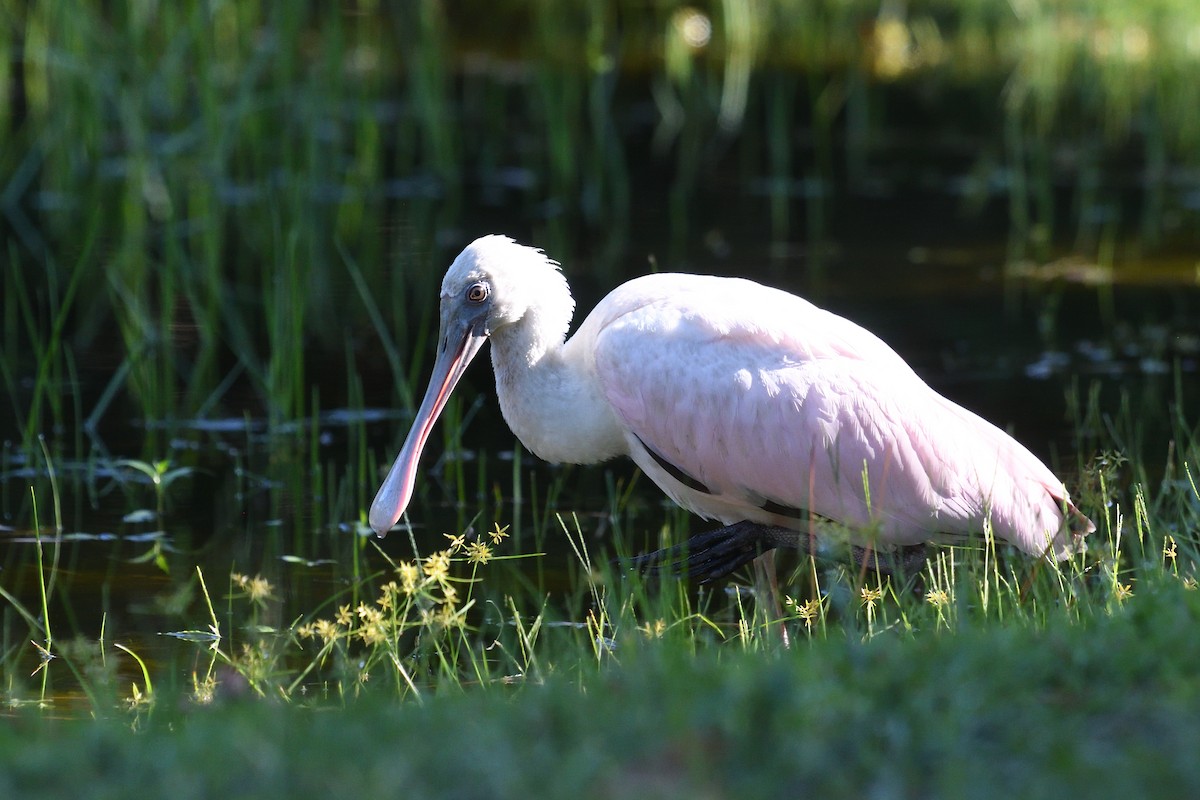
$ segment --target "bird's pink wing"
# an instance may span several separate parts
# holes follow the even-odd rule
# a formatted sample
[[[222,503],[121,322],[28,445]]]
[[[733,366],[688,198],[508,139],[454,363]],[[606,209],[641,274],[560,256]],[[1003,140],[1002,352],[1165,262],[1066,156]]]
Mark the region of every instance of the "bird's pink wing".
[[[766,517],[778,523],[800,509],[870,532],[887,544],[924,542],[934,533],[976,533],[987,516],[998,535],[1031,552],[1042,552],[1062,521],[1054,497],[1066,497],[1061,485],[1035,457],[996,427],[936,394],[882,341],[862,328],[791,295],[743,281],[689,276],[656,276],[688,279],[673,283],[644,279],[625,285],[642,291],[615,296],[594,323],[595,371],[609,403],[637,441],[630,446],[637,459],[639,443],[653,456],[643,467],[684,507],[726,522]],[[664,462],[686,478],[670,472],[663,478]]]

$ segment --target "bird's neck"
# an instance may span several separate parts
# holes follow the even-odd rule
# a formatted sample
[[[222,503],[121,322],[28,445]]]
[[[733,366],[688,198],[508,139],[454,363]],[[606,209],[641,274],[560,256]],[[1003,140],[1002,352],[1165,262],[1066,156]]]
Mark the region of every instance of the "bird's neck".
[[[602,394],[586,355],[588,350],[575,341],[565,342],[560,326],[543,324],[532,312],[518,323],[492,333],[492,357],[499,401],[506,421],[525,447],[544,460],[561,463],[590,463],[604,460],[627,452],[624,436]]]

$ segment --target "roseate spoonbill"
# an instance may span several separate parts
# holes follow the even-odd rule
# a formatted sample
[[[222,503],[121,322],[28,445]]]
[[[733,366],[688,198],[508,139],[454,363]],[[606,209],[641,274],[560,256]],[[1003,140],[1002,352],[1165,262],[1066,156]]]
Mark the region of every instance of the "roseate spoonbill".
[[[601,301],[568,341],[574,301],[556,262],[503,236],[489,235],[472,242],[452,263],[441,286],[441,330],[430,384],[402,449],[371,506],[369,521],[380,537],[397,523],[412,495],[419,457],[436,419],[471,360],[490,337],[498,397],[505,420],[525,447],[547,461],[583,464],[628,455],[676,504],[727,526],[688,541],[684,564],[693,577],[712,580],[778,545],[807,548],[812,533],[839,526],[854,544],[888,554],[926,542],[987,532],[1027,553],[1061,560],[1070,556],[1094,526],[1072,503],[1063,483],[1021,444],[989,422],[934,392],[890,347],[866,329],[793,295],[743,279],[680,274],[652,274],[626,282]]]

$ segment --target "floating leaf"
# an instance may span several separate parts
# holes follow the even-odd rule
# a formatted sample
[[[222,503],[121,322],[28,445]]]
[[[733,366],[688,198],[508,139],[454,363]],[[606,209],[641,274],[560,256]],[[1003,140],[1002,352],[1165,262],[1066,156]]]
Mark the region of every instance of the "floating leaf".
[[[305,559],[299,556],[289,554],[280,556],[280,560],[289,563],[298,564],[307,567],[313,567],[325,565],[333,565],[337,563],[335,559],[319,559],[311,560]]]
[[[159,635],[167,636],[185,641],[201,643],[208,643],[219,640],[219,636],[211,631],[195,630],[185,630],[181,631],[175,631],[163,632]]]

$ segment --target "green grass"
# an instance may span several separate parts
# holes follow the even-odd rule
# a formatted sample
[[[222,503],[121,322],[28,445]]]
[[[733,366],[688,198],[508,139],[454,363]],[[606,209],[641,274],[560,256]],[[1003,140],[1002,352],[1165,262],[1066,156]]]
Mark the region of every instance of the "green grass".
[[[65,721],[26,711],[0,726],[0,789],[8,796],[116,797],[134,785],[142,796],[327,797],[330,793],[456,797],[652,797],[822,794],[826,796],[1055,797],[1077,792],[1107,796],[1191,796],[1200,785],[1195,753],[1200,744],[1200,646],[1190,632],[1200,621],[1200,594],[1167,581],[1146,587],[1122,607],[1083,619],[1054,612],[1043,625],[988,624],[945,635],[883,635],[867,641],[840,633],[787,650],[706,650],[697,654],[678,644],[626,641],[604,665],[584,665],[517,686],[444,691],[422,703],[398,703],[389,686],[371,687],[336,711],[247,698],[232,690],[212,705],[159,711],[132,732],[122,719]]]

